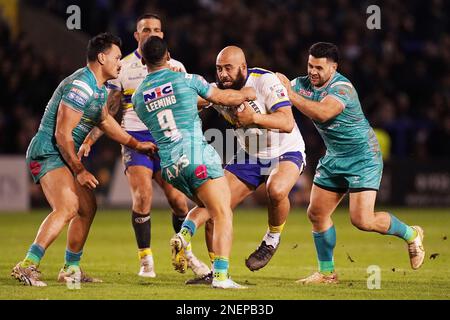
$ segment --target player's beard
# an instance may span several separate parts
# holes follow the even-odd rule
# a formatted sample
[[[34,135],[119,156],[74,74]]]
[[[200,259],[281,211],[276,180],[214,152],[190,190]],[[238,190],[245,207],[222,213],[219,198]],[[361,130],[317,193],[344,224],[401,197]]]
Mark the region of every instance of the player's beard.
[[[242,69],[239,69],[236,79],[232,80],[232,85],[227,87],[225,87],[218,77],[216,72],[216,83],[218,88],[221,89],[232,89],[239,90],[243,88],[245,84],[246,80],[242,71]]]
[[[314,84],[315,87],[319,88],[321,87],[331,79],[331,73],[328,78],[324,80],[321,76],[318,76],[318,80],[317,84]],[[310,73],[309,76],[311,82],[312,77]]]

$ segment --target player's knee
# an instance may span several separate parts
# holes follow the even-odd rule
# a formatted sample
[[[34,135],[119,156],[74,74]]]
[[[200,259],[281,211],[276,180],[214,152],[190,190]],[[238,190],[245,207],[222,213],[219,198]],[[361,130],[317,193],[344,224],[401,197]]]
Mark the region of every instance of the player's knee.
[[[80,208],[79,212],[80,216],[84,217],[82,218],[87,218],[92,219],[94,218],[97,211],[97,205],[95,201],[94,203],[90,204],[88,208],[84,208],[81,210]]]
[[[288,193],[279,186],[278,187],[275,183],[274,185],[270,185],[268,189],[268,196],[271,203],[279,203],[288,197]]]
[[[64,203],[61,207],[56,209],[56,210],[61,217],[64,221],[68,222],[77,216],[79,209],[79,205],[78,198],[76,197],[73,197],[65,199]]]
[[[138,190],[133,192],[133,210],[137,212],[143,213],[147,213],[150,211],[151,201],[151,193],[147,191],[142,190]]]
[[[210,215],[213,223],[224,220],[232,219],[232,210],[228,207],[224,205],[217,205],[212,208],[207,208]]]
[[[319,224],[323,221],[325,220],[319,209],[309,206],[307,210],[308,219],[310,220],[312,224]]]
[[[168,199],[169,204],[175,214],[178,215],[182,216],[186,214],[188,210],[187,204],[184,196],[180,194],[176,193],[178,194],[171,195]]]
[[[351,223],[357,228],[360,230],[365,231],[372,231],[373,229],[373,219],[367,218],[369,217],[359,216],[353,216],[351,219]]]

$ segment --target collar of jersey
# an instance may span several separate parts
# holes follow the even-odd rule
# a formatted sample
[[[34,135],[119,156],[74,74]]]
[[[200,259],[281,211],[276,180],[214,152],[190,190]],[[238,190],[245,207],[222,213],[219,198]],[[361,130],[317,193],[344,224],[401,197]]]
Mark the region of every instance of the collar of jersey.
[[[143,59],[142,58],[137,49],[134,51],[134,53],[139,60]]]
[[[164,69],[160,69],[156,71],[150,72],[149,71],[148,75],[152,75],[162,71],[166,71],[171,69],[167,68],[162,68]]]
[[[89,66],[86,66],[87,69],[94,80],[95,86],[95,87],[97,90],[101,90],[104,86],[103,84],[102,88],[100,88],[98,87],[98,83],[95,75],[92,70],[91,70]]]

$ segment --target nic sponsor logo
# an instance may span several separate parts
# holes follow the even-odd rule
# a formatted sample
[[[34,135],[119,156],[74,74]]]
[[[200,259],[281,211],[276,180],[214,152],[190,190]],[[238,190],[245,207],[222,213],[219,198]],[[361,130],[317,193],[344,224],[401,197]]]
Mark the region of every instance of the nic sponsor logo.
[[[143,93],[145,103],[149,103],[153,101],[170,95],[173,94],[173,90],[172,83],[170,82],[165,84],[151,89],[143,92],[145,93]]]

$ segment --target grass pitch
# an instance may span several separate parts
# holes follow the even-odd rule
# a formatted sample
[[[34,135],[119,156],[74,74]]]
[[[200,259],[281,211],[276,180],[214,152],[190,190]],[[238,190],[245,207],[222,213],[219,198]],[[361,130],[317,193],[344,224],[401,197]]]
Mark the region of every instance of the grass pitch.
[[[303,208],[297,208],[292,210],[282,237],[281,246],[272,260],[265,268],[256,272],[251,272],[244,266],[244,259],[257,247],[266,229],[267,214],[265,210],[237,210],[234,219],[235,232],[231,261],[231,276],[239,283],[248,285],[249,290],[214,290],[206,286],[185,286],[184,281],[192,277],[190,270],[185,274],[176,273],[171,267],[169,240],[173,233],[169,211],[153,211],[152,216],[152,246],[155,262],[157,278],[148,280],[137,277],[138,265],[136,246],[129,211],[100,211],[95,219],[82,259],[82,266],[87,273],[105,280],[100,284],[84,284],[80,290],[70,290],[63,284],[56,283],[56,276],[64,261],[65,231],[47,251],[40,268],[49,287],[41,288],[23,286],[10,276],[11,268],[23,257],[34,238],[37,230],[48,211],[34,211],[30,213],[0,214],[0,299],[106,299],[209,300],[222,299],[245,300],[262,299],[269,300],[286,299],[450,299],[450,209],[421,210],[403,209],[391,210],[406,223],[423,226],[425,233],[426,260],[422,268],[416,272],[410,269],[406,246],[403,241],[394,237],[362,232],[352,226],[346,210],[340,209],[334,216],[337,233],[337,243],[335,254],[337,270],[341,281],[339,285],[300,286],[293,282],[315,271],[317,265],[309,221]],[[367,286],[367,267],[374,264],[381,268],[381,289],[369,290]],[[193,248],[197,256],[206,262],[208,257],[204,243],[204,232],[202,227],[194,237]]]

